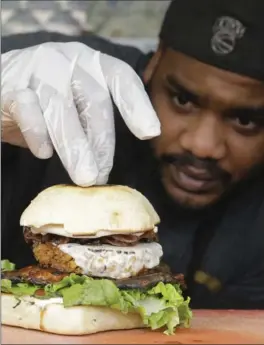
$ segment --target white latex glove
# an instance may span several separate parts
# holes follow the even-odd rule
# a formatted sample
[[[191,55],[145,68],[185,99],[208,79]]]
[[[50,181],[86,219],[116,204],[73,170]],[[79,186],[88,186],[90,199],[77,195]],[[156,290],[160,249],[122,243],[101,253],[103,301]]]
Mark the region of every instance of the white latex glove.
[[[127,125],[134,135],[140,139],[147,139],[160,135],[160,124],[140,79],[129,65],[119,60],[94,50],[80,43],[48,43],[21,50],[17,50],[2,54],[2,84],[1,97],[2,141],[15,145],[28,147],[35,156],[42,159],[51,158],[54,148],[71,178],[76,184],[84,186],[106,183],[113,164],[113,160],[115,144],[115,134],[112,101],[112,97]]]

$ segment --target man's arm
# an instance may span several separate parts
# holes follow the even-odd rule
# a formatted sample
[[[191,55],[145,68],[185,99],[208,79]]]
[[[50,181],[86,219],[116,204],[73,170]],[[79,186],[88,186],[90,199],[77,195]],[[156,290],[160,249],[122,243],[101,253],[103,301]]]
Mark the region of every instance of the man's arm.
[[[6,75],[13,80],[7,86],[6,96],[15,89],[14,95],[19,92],[18,81],[21,82],[20,75],[25,66],[28,74],[44,74],[41,82],[43,86],[48,78],[48,85],[58,86],[56,76],[60,76],[60,85],[69,73],[83,82],[82,93],[91,100],[92,110],[89,106],[89,121],[97,122],[98,116],[103,116],[97,109],[104,109],[104,114],[109,121],[99,121],[103,127],[99,132],[99,127],[95,125],[98,134],[105,132],[110,121],[109,129],[113,127],[112,113],[111,100],[116,101],[114,109],[119,109],[121,101],[129,106],[121,108],[122,116],[126,114],[126,109],[132,110],[129,123],[133,122],[131,128],[137,137],[150,137],[158,135],[152,132],[156,124],[159,132],[159,123],[149,100],[142,86],[133,69],[142,53],[137,49],[114,44],[93,35],[86,34],[78,37],[67,36],[54,33],[40,32],[32,34],[20,34],[2,38],[2,52],[7,53],[10,59],[4,55],[6,62]],[[32,259],[27,255],[22,234],[17,238],[19,231],[19,219],[23,210],[33,197],[47,184],[53,184],[57,177],[58,183],[62,183],[68,176],[58,157],[55,153],[50,159],[38,159],[28,150],[6,144],[2,145],[3,188],[4,186],[2,205],[2,221],[4,256],[25,266]],[[20,116],[23,109],[24,118],[30,125],[24,127],[31,129],[31,115],[41,115],[44,110],[40,107],[33,109],[28,101],[29,110],[25,109],[25,98],[21,97],[12,101],[11,105],[17,100],[22,104],[22,108],[18,106],[19,112],[14,115]],[[41,56],[35,56],[35,64],[30,65],[32,52],[24,48],[40,45],[44,43],[48,43],[36,52]],[[83,145],[76,146],[68,145],[67,153],[74,154],[74,159],[81,150],[86,154],[87,150],[83,149]],[[47,98],[44,93],[51,89],[42,86],[40,95],[32,99],[38,104],[43,97],[52,100],[52,94]],[[111,72],[114,66],[119,66],[125,76],[116,83],[114,79],[120,77]],[[48,114],[50,118],[49,125],[58,119],[55,106]],[[68,121],[59,122],[68,128],[69,139],[74,138],[79,138],[78,134],[71,135],[71,128]],[[99,81],[93,80],[94,71],[93,66],[100,63],[98,71]],[[112,154],[101,155],[100,146],[98,151],[91,152],[97,157],[108,157],[112,160]],[[60,125],[56,132],[56,126],[51,129],[54,136],[64,134]],[[108,151],[113,149],[103,140],[97,140],[99,145],[104,145]],[[96,49],[107,55],[100,55],[100,62],[96,59],[88,57],[98,56]],[[63,61],[54,65],[54,56]],[[50,169],[53,161],[57,163],[55,170]],[[142,126],[140,120],[142,112],[145,114]],[[127,92],[134,82],[133,93]],[[123,60],[133,68],[130,68],[118,60]],[[74,55],[81,57],[78,62],[74,60]],[[72,168],[84,166],[79,164],[73,164]],[[32,93],[37,85],[32,82]],[[112,140],[110,135],[105,137],[108,142]],[[65,112],[61,111],[62,121],[65,116]],[[15,125],[22,122],[13,121],[10,114],[11,119]],[[149,124],[146,119],[149,113],[150,119]],[[101,87],[107,82],[107,89]],[[46,53],[47,59],[43,58],[43,52]],[[83,44],[68,43],[77,41]],[[90,48],[84,46],[84,45],[94,48],[93,53]],[[56,42],[49,46],[48,42]],[[89,67],[93,73],[89,75]],[[66,84],[62,84],[62,92]],[[60,88],[56,91],[60,96]],[[78,125],[78,131],[83,128]],[[78,123],[78,116],[74,121]],[[47,51],[53,54],[48,56]],[[85,173],[87,174],[88,169],[84,169]],[[98,101],[98,89],[100,97]],[[47,123],[43,123],[44,129]],[[73,71],[72,65],[76,67]],[[48,102],[51,106],[55,104]],[[60,150],[65,148],[59,146]],[[60,139],[54,142],[59,143]],[[71,83],[67,86],[71,88]],[[2,98],[4,94],[2,89]],[[104,164],[109,162],[105,160]]]

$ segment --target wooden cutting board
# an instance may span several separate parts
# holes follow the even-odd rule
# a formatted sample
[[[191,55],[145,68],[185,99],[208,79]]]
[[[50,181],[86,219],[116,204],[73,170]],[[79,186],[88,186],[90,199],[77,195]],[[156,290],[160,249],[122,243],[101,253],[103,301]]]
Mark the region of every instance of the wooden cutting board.
[[[174,336],[167,336],[158,331],[137,330],[127,331],[117,331],[107,332],[86,336],[62,336],[4,326],[2,328],[2,344],[264,344],[264,311],[215,311],[202,310],[198,311],[194,311],[194,316],[191,329],[178,330]]]

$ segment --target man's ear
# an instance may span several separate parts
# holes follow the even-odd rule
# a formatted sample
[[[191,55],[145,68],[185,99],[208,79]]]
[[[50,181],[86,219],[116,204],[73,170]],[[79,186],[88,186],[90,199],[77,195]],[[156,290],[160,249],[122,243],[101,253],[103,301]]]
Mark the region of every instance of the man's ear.
[[[152,57],[147,66],[143,74],[143,80],[145,84],[149,84],[148,83],[151,79],[158,65],[161,58],[162,54],[164,50],[164,46],[163,46],[162,42],[160,42],[157,50]]]

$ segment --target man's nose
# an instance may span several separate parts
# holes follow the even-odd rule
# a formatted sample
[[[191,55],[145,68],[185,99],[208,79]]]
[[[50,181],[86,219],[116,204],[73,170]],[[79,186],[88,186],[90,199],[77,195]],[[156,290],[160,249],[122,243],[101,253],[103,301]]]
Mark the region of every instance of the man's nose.
[[[189,151],[195,156],[201,158],[208,158],[218,160],[222,159],[225,155],[226,151],[226,146],[224,136],[224,129],[222,125],[220,120],[215,115],[210,113],[201,115],[196,118],[191,120],[187,125],[185,129],[182,133],[180,140],[181,147],[185,150]]]

